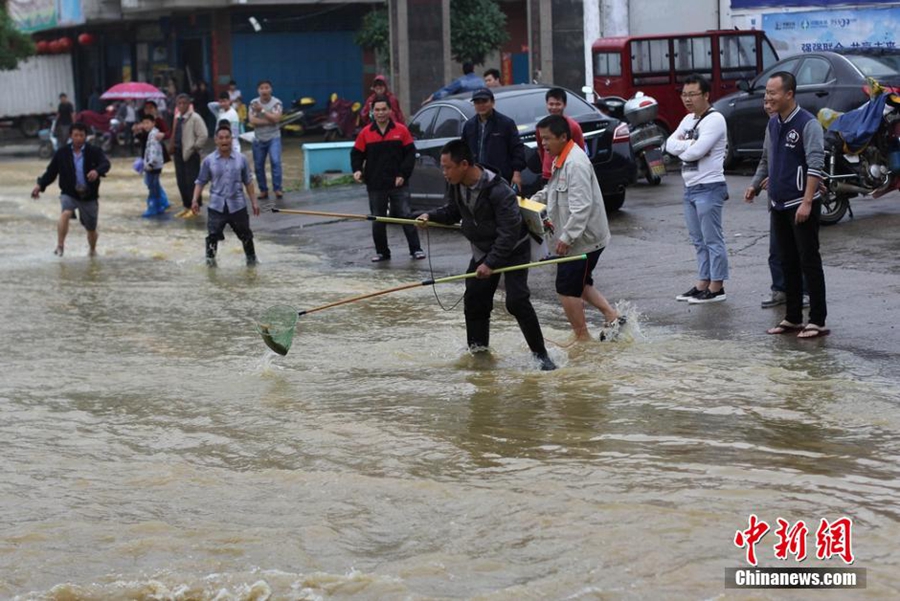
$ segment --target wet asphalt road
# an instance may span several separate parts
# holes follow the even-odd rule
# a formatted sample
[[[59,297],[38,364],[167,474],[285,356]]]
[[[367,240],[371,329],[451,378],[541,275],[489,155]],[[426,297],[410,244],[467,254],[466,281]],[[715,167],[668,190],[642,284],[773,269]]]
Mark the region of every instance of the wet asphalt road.
[[[700,306],[676,302],[673,297],[691,286],[695,275],[695,261],[682,216],[680,175],[671,172],[657,188],[640,183],[629,188],[623,210],[611,217],[612,240],[593,275],[598,287],[611,301],[627,300],[634,304],[648,324],[689,330],[709,340],[766,337],[765,329],[776,324],[783,315],[783,307],[764,310],[759,305],[769,288],[768,254],[768,220],[764,201],[747,204],[742,199],[752,168],[728,175],[731,200],[726,205],[724,220],[731,274],[726,286],[727,302]],[[833,334],[820,341],[782,341],[778,344],[795,344],[800,351],[824,344],[851,352],[866,360],[872,374],[900,381],[900,210],[900,192],[878,200],[858,199],[852,205],[856,217],[820,230],[828,296],[828,324]],[[368,259],[374,253],[369,222],[266,213],[252,224],[257,235],[272,237],[286,244],[301,246],[304,251],[325,256],[335,270],[350,267],[410,271],[410,281],[430,278],[429,261],[412,261],[407,257],[405,240],[399,226],[388,226],[393,261],[373,266]],[[369,211],[363,186],[344,186],[286,195],[279,207],[365,214]],[[467,263],[470,249],[458,233],[436,230],[430,233],[431,264],[437,277],[463,272]],[[551,267],[545,275],[534,273],[530,279],[535,296],[554,299]]]

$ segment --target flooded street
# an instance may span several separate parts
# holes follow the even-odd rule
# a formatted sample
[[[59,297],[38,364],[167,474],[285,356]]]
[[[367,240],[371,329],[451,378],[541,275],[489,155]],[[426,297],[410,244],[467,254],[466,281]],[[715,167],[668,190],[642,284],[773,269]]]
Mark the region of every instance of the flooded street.
[[[25,159],[0,162],[0,299],[5,310],[0,351],[0,598],[28,600],[272,600],[451,599],[508,600],[811,599],[815,592],[724,589],[724,569],[747,566],[733,539],[754,513],[773,527],[757,548],[761,567],[798,566],[773,557],[777,517],[810,526],[808,567],[844,567],[841,559],[816,560],[815,529],[821,519],[853,518],[854,567],[867,569],[867,589],[831,593],[834,599],[897,599],[900,595],[900,385],[887,371],[840,347],[816,343],[801,347],[764,337],[714,338],[650,318],[636,305],[625,341],[549,349],[561,370],[537,372],[514,321],[496,298],[492,339],[494,362],[476,361],[465,353],[462,307],[445,314],[427,286],[301,317],[291,352],[282,358],[267,350],[254,330],[255,319],[270,305],[287,303],[303,309],[423,278],[398,259],[390,270],[355,263],[338,268],[321,246],[291,244],[257,233],[258,269],[245,268],[241,246],[229,229],[216,270],[203,264],[204,220],[141,219],[145,190],[125,159],[118,159],[101,187],[99,257],[88,259],[84,230],[73,222],[64,259],[52,256],[59,205],[55,183],[36,203],[27,196],[44,163]],[[555,297],[539,294],[535,304],[548,338],[564,342],[570,332]],[[438,289],[446,306],[462,295],[462,283]],[[162,182],[176,208],[179,198],[171,168]],[[368,224],[347,227],[366,245]],[[534,271],[531,281],[548,280],[551,273]]]

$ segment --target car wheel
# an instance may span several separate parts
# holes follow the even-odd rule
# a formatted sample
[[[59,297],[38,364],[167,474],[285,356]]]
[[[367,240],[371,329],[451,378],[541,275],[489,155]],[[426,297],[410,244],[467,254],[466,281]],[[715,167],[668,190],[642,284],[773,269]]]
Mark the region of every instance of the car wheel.
[[[737,166],[740,160],[736,155],[734,151],[734,147],[732,141],[732,135],[729,129],[726,132],[726,146],[724,158],[724,169],[732,169]]]
[[[49,159],[53,154],[53,149],[52,144],[48,143],[42,143],[39,148],[38,152],[38,156],[42,159]]]
[[[620,210],[624,203],[626,194],[624,188],[621,192],[614,194],[603,194],[605,207],[607,213],[612,213]]]
[[[835,194],[830,191],[823,196],[821,207],[820,220],[820,224],[824,226],[837,224],[845,215],[849,207],[849,196]]]

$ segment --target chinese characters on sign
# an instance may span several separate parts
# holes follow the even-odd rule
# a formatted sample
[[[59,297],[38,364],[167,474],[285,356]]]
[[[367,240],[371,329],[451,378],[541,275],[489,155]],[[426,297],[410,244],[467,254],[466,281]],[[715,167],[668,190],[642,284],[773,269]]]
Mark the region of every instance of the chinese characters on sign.
[[[838,10],[764,14],[762,20],[763,28],[781,58],[802,52],[831,51],[849,48],[896,48],[897,32],[900,27],[900,8],[882,9]]]
[[[819,523],[815,533],[816,558],[823,561],[838,556],[846,565],[851,565],[854,560],[852,549],[852,520],[847,517],[842,517],[831,522],[823,518]],[[773,531],[777,541],[773,546],[775,558],[785,561],[791,554],[799,563],[807,558],[807,536],[810,530],[802,519],[792,525],[779,516],[776,521],[778,527]],[[733,541],[736,546],[745,550],[747,564],[757,566],[756,546],[771,529],[768,523],[751,514],[748,521],[748,529],[736,531]]]

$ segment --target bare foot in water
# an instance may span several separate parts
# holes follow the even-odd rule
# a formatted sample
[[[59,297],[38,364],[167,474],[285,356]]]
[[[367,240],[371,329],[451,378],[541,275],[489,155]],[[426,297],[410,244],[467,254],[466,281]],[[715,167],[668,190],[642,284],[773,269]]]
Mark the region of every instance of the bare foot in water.
[[[97,252],[95,248],[91,248],[90,250],[89,248],[89,252],[88,256],[91,257],[95,257],[97,256]]]
[[[54,255],[62,257],[64,253],[64,247],[60,246],[58,246],[54,251]]]

